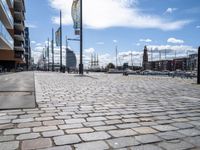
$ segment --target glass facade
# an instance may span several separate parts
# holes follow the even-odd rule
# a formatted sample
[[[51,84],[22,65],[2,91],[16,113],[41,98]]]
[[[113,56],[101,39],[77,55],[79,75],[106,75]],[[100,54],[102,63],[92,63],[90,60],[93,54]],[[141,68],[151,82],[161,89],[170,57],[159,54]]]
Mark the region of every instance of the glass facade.
[[[13,18],[12,16],[9,8],[6,0],[0,0],[0,6],[1,4],[3,8],[11,24],[13,25],[13,21],[14,23]],[[12,0],[11,0],[12,4],[13,4]]]
[[[9,34],[7,30],[1,21],[0,22],[0,36],[3,37],[4,40],[9,44],[12,49],[13,49],[13,45],[14,43],[13,39],[10,34]]]

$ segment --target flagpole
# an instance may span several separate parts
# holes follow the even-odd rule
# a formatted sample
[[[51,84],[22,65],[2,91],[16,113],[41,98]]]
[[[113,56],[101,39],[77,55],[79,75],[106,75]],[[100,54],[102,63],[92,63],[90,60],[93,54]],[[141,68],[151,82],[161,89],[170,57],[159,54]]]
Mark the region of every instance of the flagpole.
[[[48,44],[47,51],[48,63],[48,72],[49,70],[49,37],[48,40]]]
[[[60,9],[60,72],[62,72],[62,13]]]
[[[83,38],[82,23],[82,0],[80,0],[80,59],[79,70],[79,74],[82,74],[83,76],[83,62],[82,57],[83,53],[82,55],[83,47]]]
[[[67,65],[67,60],[68,48],[68,40],[66,35],[66,70],[68,66]]]
[[[54,71],[54,29],[52,27],[52,71]]]

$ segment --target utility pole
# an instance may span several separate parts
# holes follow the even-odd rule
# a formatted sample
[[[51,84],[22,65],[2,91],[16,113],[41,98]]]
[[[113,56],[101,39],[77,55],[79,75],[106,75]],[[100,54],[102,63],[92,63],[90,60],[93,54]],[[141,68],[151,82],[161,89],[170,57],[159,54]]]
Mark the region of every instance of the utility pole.
[[[82,19],[83,14],[82,7],[82,0],[80,0],[80,59],[79,70],[79,74],[83,75],[83,55],[82,57],[83,53],[82,55],[83,51],[83,30],[82,32],[83,28],[83,26],[82,22],[83,24]]]
[[[196,72],[198,72],[197,77],[197,84],[200,84],[200,46],[198,49],[198,69],[197,67],[198,71]]]
[[[54,68],[54,29],[52,27],[52,46],[51,44],[52,48],[52,71],[56,70]]]

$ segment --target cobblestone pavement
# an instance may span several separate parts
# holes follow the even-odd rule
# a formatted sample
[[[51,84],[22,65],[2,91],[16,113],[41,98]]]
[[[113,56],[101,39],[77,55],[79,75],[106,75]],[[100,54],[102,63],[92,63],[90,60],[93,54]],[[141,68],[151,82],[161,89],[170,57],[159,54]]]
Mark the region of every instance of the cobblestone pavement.
[[[200,149],[200,87],[193,83],[195,80],[163,77],[143,76],[130,76],[126,77],[121,75],[91,74],[88,76],[81,77],[77,75],[71,75],[56,73],[49,73],[37,72],[35,76],[37,101],[38,107],[34,109],[8,110],[0,111],[0,150],[20,149],[24,150],[33,149],[64,150],[71,150],[75,149],[82,150],[96,150],[109,149],[132,150],[179,150],[188,149],[195,150]]]

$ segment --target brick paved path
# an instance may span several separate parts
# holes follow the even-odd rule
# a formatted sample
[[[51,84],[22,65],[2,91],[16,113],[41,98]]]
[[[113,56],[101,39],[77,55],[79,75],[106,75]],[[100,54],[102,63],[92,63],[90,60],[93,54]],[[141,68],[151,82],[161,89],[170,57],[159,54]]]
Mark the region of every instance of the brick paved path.
[[[126,77],[119,75],[91,74],[90,77],[81,77],[77,75],[69,75],[57,73],[44,73],[35,73],[36,87],[36,92],[38,108],[32,109],[10,110],[0,111],[0,150],[20,149],[24,150],[33,149],[64,150],[74,150],[72,149],[85,150],[120,149],[141,150],[177,150],[190,149],[195,150],[200,149],[200,86],[193,84],[193,80],[180,79],[176,78],[175,79],[164,77],[130,76]]]

